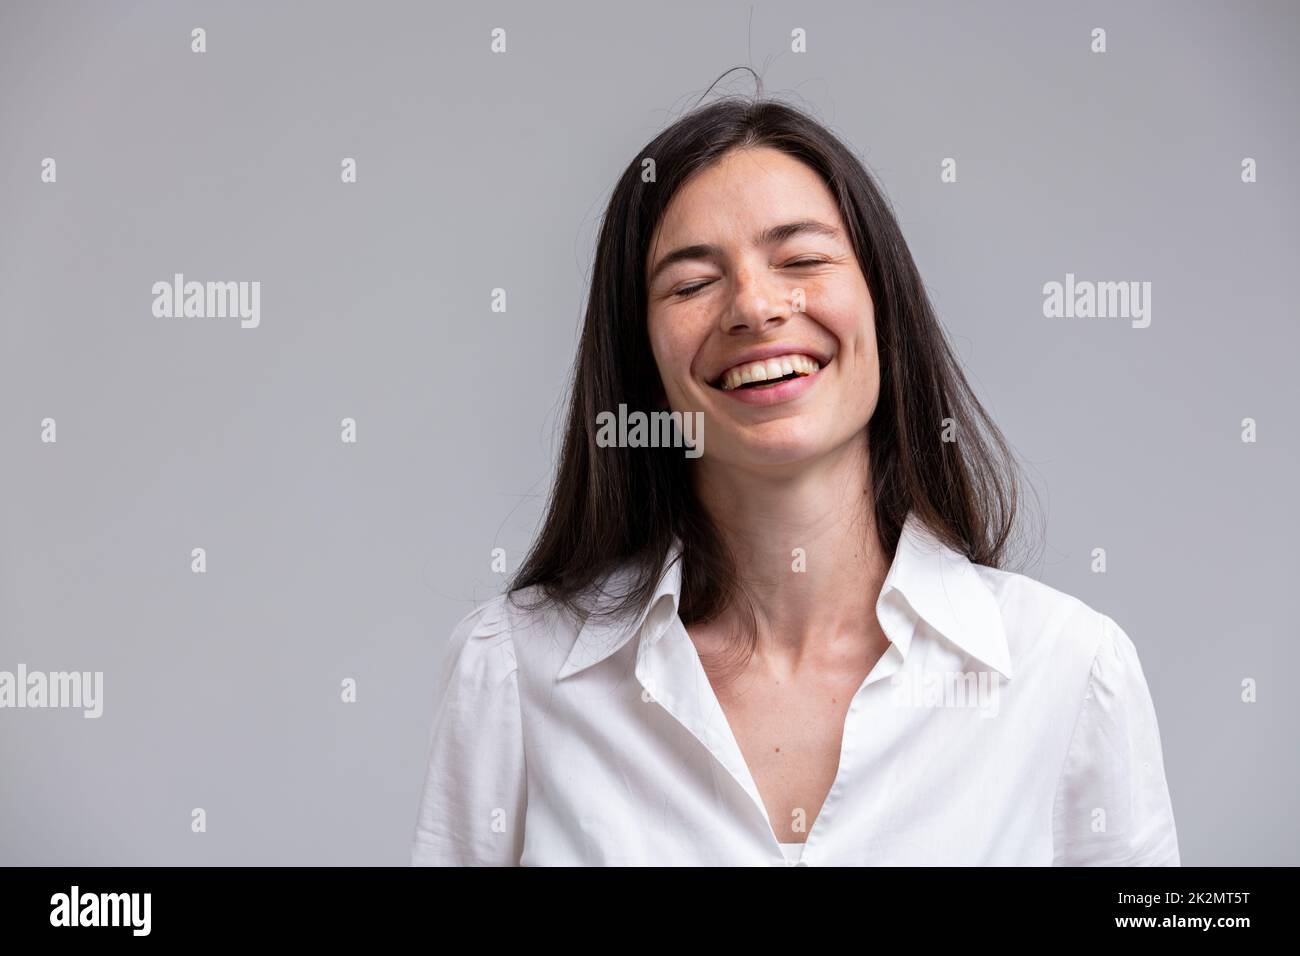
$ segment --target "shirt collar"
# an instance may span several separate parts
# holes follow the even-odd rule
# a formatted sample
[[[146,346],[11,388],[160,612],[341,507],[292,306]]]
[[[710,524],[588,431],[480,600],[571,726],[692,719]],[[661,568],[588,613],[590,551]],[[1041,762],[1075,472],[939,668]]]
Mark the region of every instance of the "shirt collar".
[[[561,679],[602,661],[618,651],[631,637],[639,632],[652,611],[663,604],[665,612],[676,613],[679,604],[681,584],[681,541],[674,537],[660,573],[660,578],[651,599],[640,612],[613,619],[599,619],[589,616],[581,629],[570,653],[559,671],[557,679]],[[599,587],[599,591],[615,599],[623,597],[633,582],[633,571],[625,564],[613,571]],[[660,620],[667,623],[667,613]]]
[[[908,512],[894,558],[881,590],[876,610],[896,601],[960,649],[1011,680],[1012,672],[1006,634],[998,602],[968,558],[943,545],[913,512]],[[641,611],[610,620],[588,617],[556,678],[562,679],[594,665],[613,655],[644,628],[653,611],[655,619],[643,639],[656,640],[679,608],[681,581],[681,542],[674,537],[652,597]],[[599,591],[616,598],[625,595],[633,580],[632,568],[624,564],[609,575]],[[914,633],[912,627],[895,627],[880,615],[887,636],[905,659]]]

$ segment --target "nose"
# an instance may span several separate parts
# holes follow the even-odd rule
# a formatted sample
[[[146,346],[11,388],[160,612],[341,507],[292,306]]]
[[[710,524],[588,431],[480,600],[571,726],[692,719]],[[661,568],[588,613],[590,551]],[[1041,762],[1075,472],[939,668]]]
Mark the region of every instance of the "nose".
[[[734,290],[729,306],[723,309],[721,319],[722,331],[726,333],[760,333],[776,327],[787,320],[789,309],[785,289],[766,267],[745,266],[736,270],[733,283]]]

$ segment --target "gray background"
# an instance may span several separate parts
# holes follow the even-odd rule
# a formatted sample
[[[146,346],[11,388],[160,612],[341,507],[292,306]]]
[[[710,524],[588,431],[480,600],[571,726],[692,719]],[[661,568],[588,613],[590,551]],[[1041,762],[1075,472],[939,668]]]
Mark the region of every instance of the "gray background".
[[[0,669],[104,671],[104,717],[63,710],[0,710],[0,862],[12,864],[399,864],[407,863],[442,652],[455,619],[502,587],[489,553],[504,546],[513,571],[540,518],[601,210],[623,165],[729,67],[752,62],[769,91],[811,109],[861,155],[890,195],[939,313],[981,397],[1028,468],[1045,509],[1046,539],[1030,573],[1112,615],[1136,642],[1156,702],[1184,864],[1297,864],[1296,695],[1296,456],[1297,66],[1300,20],[1295,3],[844,3],[251,4],[4,2],[0,20]],[[150,285],[179,271],[191,279],[262,282],[261,328],[241,330],[237,319],[154,319]],[[1044,319],[1041,287],[1069,272],[1084,280],[1152,281],[1152,322]],[[359,183],[339,183],[342,157],[357,157]],[[489,54],[489,31],[507,28],[508,54]],[[339,442],[342,417],[358,419],[359,443]],[[1109,53],[1089,52],[1092,27],[1107,28]],[[1259,183],[1239,182],[1243,156],[1259,161]],[[955,156],[960,181],[940,184],[939,162]],[[789,53],[791,28],[808,30],[808,53]],[[1109,573],[1090,572],[1091,548],[1107,548]],[[208,53],[189,52],[192,27],[208,30]],[[58,444],[38,441],[45,416],[58,419]],[[339,702],[342,678],[358,680],[358,703]],[[39,181],[44,156],[58,160],[58,184]],[[1242,679],[1258,680],[1259,703],[1240,703]],[[208,573],[190,573],[194,546],[208,549]],[[509,290],[506,315],[488,309],[495,286]],[[206,808],[208,833],[190,832],[191,808]],[[1258,443],[1239,440],[1245,416],[1258,420]],[[741,74],[721,89],[752,91]]]

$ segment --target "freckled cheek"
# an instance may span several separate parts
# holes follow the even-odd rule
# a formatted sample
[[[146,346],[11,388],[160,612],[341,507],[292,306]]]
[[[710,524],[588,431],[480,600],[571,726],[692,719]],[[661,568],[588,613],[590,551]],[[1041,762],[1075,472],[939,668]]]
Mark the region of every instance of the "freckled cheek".
[[[696,344],[689,338],[681,334],[663,333],[656,336],[652,330],[651,343],[660,376],[669,395],[682,394],[692,387],[692,364],[698,351]]]
[[[648,331],[653,359],[661,381],[667,391],[671,392],[674,374],[670,347],[665,341],[660,331],[652,321],[648,326]]]
[[[847,403],[855,408],[864,402],[874,401],[873,396],[878,394],[880,381],[878,360],[873,341],[866,339],[861,339],[854,344],[849,361],[842,370],[847,386],[844,398]]]
[[[824,324],[839,341],[839,347],[850,355],[856,364],[870,366],[874,364],[876,355],[876,337],[873,304],[863,291],[855,289],[846,289],[831,303]]]
[[[841,396],[841,400],[854,407],[867,395],[878,389],[879,379],[878,359],[874,320],[869,303],[864,303],[858,294],[846,294],[834,303],[824,302],[825,308],[813,316],[836,340],[837,353],[834,368],[837,379],[848,386],[848,391]]]
[[[834,315],[823,315],[819,317],[820,323],[835,339],[835,364],[840,365],[842,374],[855,374],[869,358],[874,348],[874,339],[851,312],[842,312]]]

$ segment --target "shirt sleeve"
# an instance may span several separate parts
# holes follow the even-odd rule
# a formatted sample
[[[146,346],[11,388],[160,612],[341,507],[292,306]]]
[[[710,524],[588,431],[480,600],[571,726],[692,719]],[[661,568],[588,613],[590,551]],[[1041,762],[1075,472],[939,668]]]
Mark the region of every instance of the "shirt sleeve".
[[[1162,750],[1154,704],[1133,642],[1109,616],[1101,615],[1102,636],[1092,665],[1085,698],[1081,703],[1054,804],[1054,866],[1180,866],[1175,824],[1163,764]]]
[[[454,627],[443,669],[411,857],[412,866],[517,866],[522,852],[526,795],[524,748],[514,646],[499,598],[475,609]]]

